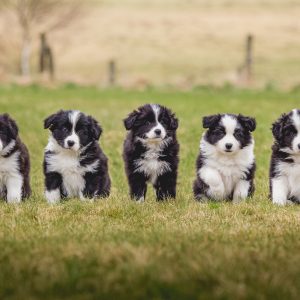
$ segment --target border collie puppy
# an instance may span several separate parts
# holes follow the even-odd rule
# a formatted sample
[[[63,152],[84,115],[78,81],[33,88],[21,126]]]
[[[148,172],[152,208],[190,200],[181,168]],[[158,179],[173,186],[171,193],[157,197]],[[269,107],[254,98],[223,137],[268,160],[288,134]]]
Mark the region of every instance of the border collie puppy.
[[[250,196],[254,193],[254,178],[255,172],[254,141],[251,134],[256,128],[256,123],[255,119],[241,115],[227,114],[210,115],[203,118],[203,127],[208,129],[203,135],[200,144],[200,152],[196,164],[196,178],[193,189],[195,198],[200,201],[204,198],[216,200],[232,200],[236,203]]]
[[[272,148],[272,152],[270,168],[270,192],[273,204],[284,205],[288,203],[296,203],[300,204],[300,110],[295,109],[290,112],[281,116],[273,125],[272,130],[275,141]]]
[[[123,157],[130,190],[131,198],[142,203],[145,199],[148,181],[155,187],[157,200],[163,200],[167,198],[176,198],[177,171],[179,160],[178,155],[179,149],[179,145],[176,138],[176,131],[178,127],[178,121],[174,114],[167,108],[163,106],[155,104],[147,104],[133,111],[124,121],[125,128],[129,131],[124,143]]]
[[[0,117],[0,197],[6,199],[8,203],[19,203],[22,199],[27,198],[31,195],[30,180],[29,174],[30,172],[30,163],[29,154],[27,149],[18,136],[18,128],[16,122],[7,114],[2,114]]]
[[[44,124],[44,129],[50,129],[51,133],[48,143],[45,149],[44,164],[45,185],[46,189],[45,194],[46,198],[49,203],[55,203],[66,197],[78,197],[83,200],[86,198],[92,198],[105,197],[109,196],[111,183],[108,171],[108,159],[102,151],[98,143],[102,130],[95,119],[90,116],[87,116],[81,112],[73,110],[61,110],[45,119]]]

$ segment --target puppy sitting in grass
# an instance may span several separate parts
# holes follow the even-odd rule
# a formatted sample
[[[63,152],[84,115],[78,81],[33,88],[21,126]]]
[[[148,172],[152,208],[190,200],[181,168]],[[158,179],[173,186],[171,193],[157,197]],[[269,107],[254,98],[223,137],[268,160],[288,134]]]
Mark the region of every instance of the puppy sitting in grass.
[[[273,204],[282,205],[296,203],[300,204],[300,110],[295,109],[290,112],[282,115],[273,125],[272,130],[275,141],[272,148],[272,154],[270,168],[270,191]]]
[[[123,156],[125,164],[125,168],[129,185],[131,198],[142,203],[145,199],[148,182],[152,184],[156,192],[156,196],[157,200],[163,200],[176,197],[177,171],[179,159],[178,155],[179,147],[176,136],[176,131],[178,127],[178,121],[174,114],[166,107],[156,104],[147,104],[133,111],[124,121],[125,128],[129,131],[124,143]]]
[[[233,202],[238,202],[250,196],[254,193],[255,160],[254,153],[254,141],[251,134],[256,128],[256,123],[255,119],[241,115],[225,114],[216,114],[218,115],[207,116],[203,118],[203,127],[208,130],[204,133],[200,143],[200,152],[196,164],[196,178],[193,189],[195,198],[200,201],[206,198],[216,200],[233,200]]]
[[[18,135],[18,127],[15,121],[7,114],[2,114],[0,117],[0,194],[1,198],[6,199],[8,203],[19,203],[23,199],[31,196],[30,179],[29,175],[30,171],[30,163],[29,154],[25,144],[23,144]]]
[[[48,144],[45,149],[44,164],[45,185],[46,189],[45,194],[46,198],[49,203],[55,203],[66,197],[78,197],[83,200],[87,198],[109,197],[111,184],[108,172],[108,160],[98,144],[98,141],[102,132],[101,128],[95,119],[78,111],[70,110],[66,111],[62,110],[45,119],[44,124],[44,129],[50,129],[51,133]]]

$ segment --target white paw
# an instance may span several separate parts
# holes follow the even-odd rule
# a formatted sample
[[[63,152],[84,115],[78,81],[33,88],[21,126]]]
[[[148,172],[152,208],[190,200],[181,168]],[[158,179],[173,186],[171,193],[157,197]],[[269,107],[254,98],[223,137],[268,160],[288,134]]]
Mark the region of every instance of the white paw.
[[[16,204],[21,203],[21,196],[19,195],[8,195],[7,198],[7,203],[12,204]]]
[[[45,197],[48,203],[51,204],[55,204],[59,203],[60,199],[60,193],[59,189],[55,189],[57,190],[47,191],[45,191]]]
[[[213,198],[217,200],[223,200],[225,197],[225,191],[223,185],[220,184],[216,186],[210,186],[209,189],[209,195]]]
[[[136,203],[140,204],[144,202],[145,201],[144,197],[141,197],[137,199],[136,202]]]

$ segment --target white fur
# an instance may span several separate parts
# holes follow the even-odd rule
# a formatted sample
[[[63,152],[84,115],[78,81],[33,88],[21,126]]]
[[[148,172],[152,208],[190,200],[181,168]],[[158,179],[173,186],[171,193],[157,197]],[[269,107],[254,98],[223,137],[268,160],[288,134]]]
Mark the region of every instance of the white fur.
[[[65,138],[64,145],[65,148],[69,148],[75,150],[73,151],[78,151],[80,147],[80,140],[78,136],[75,131],[75,129],[80,113],[79,111],[73,111],[69,114],[69,118],[72,125],[72,134]],[[73,141],[74,143],[75,144],[71,147],[68,146],[68,141]]]
[[[238,140],[234,137],[234,132],[237,126],[237,120],[233,117],[229,115],[224,115],[226,116],[223,116],[221,121],[225,129],[226,133],[226,135],[216,143],[216,146],[218,150],[222,152],[226,152],[226,144],[232,144],[231,152],[229,153],[234,153],[238,151],[240,148],[240,144]]]
[[[250,185],[249,181],[243,180],[241,180],[236,184],[233,196],[233,203],[238,203],[242,200],[246,198],[247,198]]]
[[[292,155],[290,156],[294,161],[294,163],[279,162],[276,168],[276,172],[280,175],[272,179],[272,199],[273,203],[281,205],[287,204],[288,199],[294,196],[298,199],[300,199],[300,155]]]
[[[80,152],[76,152],[71,150],[60,147],[54,138],[50,136],[46,151],[53,151],[55,153],[47,157],[47,172],[57,172],[62,175],[63,183],[63,187],[69,197],[78,197],[84,201],[83,192],[85,186],[85,182],[84,177],[85,173],[89,172],[94,173],[99,163],[99,160],[94,161],[92,164],[85,166],[81,166],[79,158]],[[48,199],[46,194],[46,197],[50,203],[52,196]],[[82,160],[85,157],[81,157]]]
[[[48,203],[51,204],[55,204],[59,202],[60,200],[60,190],[58,189],[54,189],[56,190],[47,191],[46,189],[45,194],[45,196],[47,200]]]
[[[295,109],[293,110],[292,119],[295,127],[298,132],[294,139],[292,143],[292,151],[295,153],[300,153],[300,150],[298,145],[300,144],[300,116],[297,109]]]
[[[202,137],[200,144],[200,150],[205,158],[205,165],[198,170],[198,176],[210,187],[208,192],[213,199],[220,200],[225,199],[231,195],[232,191],[234,192],[234,200],[238,201],[238,200],[246,198],[248,194],[249,184],[245,184],[245,174],[254,162],[254,141],[252,140],[251,144],[233,153],[225,153],[209,143]]]
[[[2,157],[3,153],[8,153],[14,143],[10,143],[1,151],[0,162],[0,187],[1,195],[6,187],[7,193],[7,203],[17,203],[21,202],[22,195],[23,177],[19,171],[19,164],[18,160],[20,155],[20,151],[17,151],[8,157]]]
[[[158,177],[166,172],[171,170],[170,164],[166,161],[162,161],[158,159],[163,149],[169,142],[172,138],[168,138],[160,143],[150,143],[146,140],[138,139],[145,144],[148,149],[144,154],[144,158],[136,159],[134,162],[136,168],[134,172],[144,173],[145,175],[149,177],[149,181],[154,185]]]
[[[0,155],[3,156],[7,155],[15,146],[16,142],[15,140],[11,140],[11,142],[3,148],[3,143],[0,138]]]
[[[149,139],[157,139],[161,140],[165,138],[166,136],[166,131],[164,127],[162,125],[158,120],[158,118],[160,111],[160,107],[157,105],[152,104],[151,106],[153,111],[155,115],[156,126],[154,126],[147,134],[146,132],[146,137]],[[158,139],[157,136],[155,133],[155,130],[157,130],[157,129],[161,130],[161,135]]]

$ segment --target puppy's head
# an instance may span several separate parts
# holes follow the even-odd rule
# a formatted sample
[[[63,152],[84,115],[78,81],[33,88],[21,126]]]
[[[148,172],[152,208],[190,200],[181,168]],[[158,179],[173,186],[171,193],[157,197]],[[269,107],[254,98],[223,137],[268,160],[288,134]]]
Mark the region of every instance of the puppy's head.
[[[230,155],[235,153],[242,149],[248,145],[252,142],[252,138],[251,133],[256,129],[256,123],[255,119],[241,115],[225,114],[220,114],[216,115],[207,116],[203,118],[203,127],[208,129],[205,134],[205,140],[209,143],[215,146],[219,152]]]
[[[272,128],[272,132],[274,137],[281,149],[285,148],[293,154],[300,154],[300,110],[295,109],[290,112],[286,114],[284,114],[273,124]]]
[[[140,107],[136,110],[129,114],[129,115],[124,121],[124,125],[127,130],[131,130],[134,136],[142,139],[149,143],[154,142],[161,142],[166,138],[174,135],[178,126],[178,121],[174,114],[167,108],[163,106],[155,104],[147,104]]]
[[[44,122],[44,128],[50,130],[54,139],[57,141],[58,145],[65,149],[69,149],[75,151],[79,150],[93,141],[99,140],[102,130],[96,120],[90,116],[86,116],[86,115],[78,111],[72,110],[65,111],[61,110],[45,119]]]
[[[18,135],[18,128],[16,122],[7,114],[4,114],[0,115],[0,151],[2,151],[8,144],[16,139]]]

